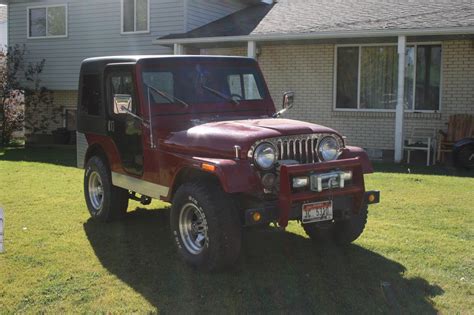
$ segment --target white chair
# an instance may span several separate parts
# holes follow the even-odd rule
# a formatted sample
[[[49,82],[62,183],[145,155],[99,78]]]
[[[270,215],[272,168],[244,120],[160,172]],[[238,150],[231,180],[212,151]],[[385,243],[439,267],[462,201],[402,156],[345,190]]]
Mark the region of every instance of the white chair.
[[[431,150],[433,150],[433,163],[434,165],[436,154],[436,142],[437,132],[435,128],[420,128],[416,127],[413,128],[409,137],[405,141],[404,150],[408,151],[407,152],[407,163],[410,163],[411,151],[427,151],[427,161],[426,165],[429,166],[431,159]]]

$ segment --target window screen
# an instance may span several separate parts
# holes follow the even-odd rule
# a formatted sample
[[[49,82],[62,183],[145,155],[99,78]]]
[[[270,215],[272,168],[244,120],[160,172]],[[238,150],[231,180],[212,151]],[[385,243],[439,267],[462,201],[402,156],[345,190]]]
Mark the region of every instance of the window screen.
[[[33,38],[40,37],[48,37],[67,36],[67,8],[64,4],[59,6],[37,7],[28,9],[28,23],[29,27],[28,32],[28,36]]]

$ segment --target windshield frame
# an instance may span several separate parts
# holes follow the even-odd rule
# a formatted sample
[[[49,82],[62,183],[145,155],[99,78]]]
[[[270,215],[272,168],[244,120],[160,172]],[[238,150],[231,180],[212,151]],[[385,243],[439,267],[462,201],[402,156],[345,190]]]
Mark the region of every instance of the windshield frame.
[[[275,111],[275,108],[262,73],[256,61],[246,58],[212,57],[208,58],[198,57],[174,57],[166,58],[146,59],[141,62],[137,63],[137,70],[136,74],[137,80],[137,85],[143,104],[147,104],[148,100],[146,93],[145,84],[143,80],[143,73],[151,69],[164,70],[162,71],[188,67],[194,69],[197,64],[221,65],[238,69],[247,68],[251,69],[256,81],[261,99],[248,99],[239,100],[238,104],[220,98],[213,102],[189,102],[190,107],[185,108],[180,102],[161,103],[152,105],[152,116],[175,114],[200,113],[244,112],[249,111],[258,112],[268,114]],[[189,101],[175,95],[168,95],[180,99],[188,103]]]

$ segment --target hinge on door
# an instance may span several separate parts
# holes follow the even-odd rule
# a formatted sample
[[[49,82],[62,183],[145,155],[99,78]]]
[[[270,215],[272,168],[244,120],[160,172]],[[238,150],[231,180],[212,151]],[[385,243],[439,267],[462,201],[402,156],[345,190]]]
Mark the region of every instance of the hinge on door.
[[[109,132],[114,132],[114,122],[113,120],[109,120],[107,124],[107,128]]]

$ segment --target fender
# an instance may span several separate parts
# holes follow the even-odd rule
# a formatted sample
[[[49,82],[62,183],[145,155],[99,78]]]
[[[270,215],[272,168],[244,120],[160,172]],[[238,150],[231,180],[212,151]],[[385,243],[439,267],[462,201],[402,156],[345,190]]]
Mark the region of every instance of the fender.
[[[358,147],[350,146],[346,146],[341,155],[339,159],[345,159],[359,157],[362,166],[362,170],[364,174],[369,174],[374,172],[372,164],[366,152],[362,148]]]
[[[217,177],[224,191],[228,193],[238,193],[254,191],[260,188],[261,181],[258,176],[257,173],[247,160],[215,159],[211,158],[193,157],[194,158],[184,160],[181,164],[173,179],[172,186],[170,187],[174,187],[178,174],[185,168],[190,168],[209,173]],[[203,168],[203,164],[214,165],[214,170]]]

